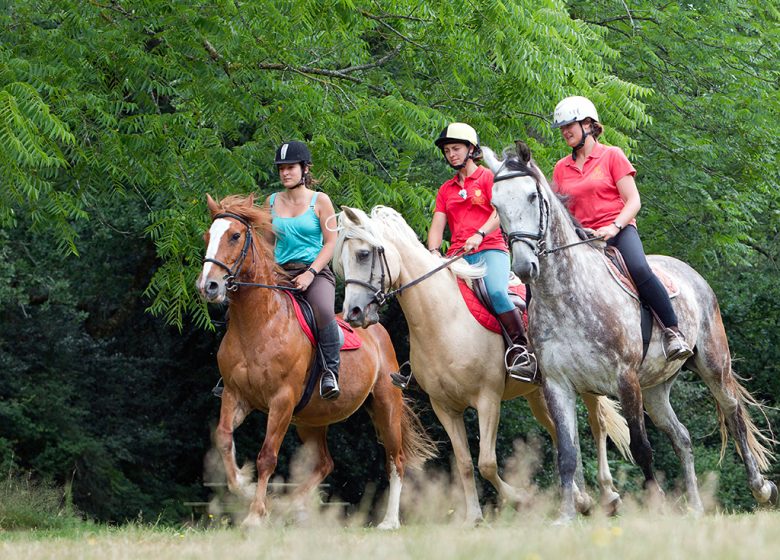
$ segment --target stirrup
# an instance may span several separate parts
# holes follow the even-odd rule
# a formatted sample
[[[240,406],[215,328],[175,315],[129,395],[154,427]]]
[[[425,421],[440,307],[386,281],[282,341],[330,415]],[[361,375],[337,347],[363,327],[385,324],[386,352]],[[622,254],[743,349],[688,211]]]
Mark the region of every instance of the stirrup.
[[[218,398],[221,398],[224,391],[224,386],[222,385],[223,381],[223,380],[220,376],[220,378],[217,383],[212,389],[211,391],[212,395]]]
[[[328,370],[325,370],[322,375],[320,379],[320,388],[319,386],[320,397],[325,400],[332,400],[338,398],[340,394],[340,391],[337,378],[333,373]],[[333,383],[333,386],[323,392],[323,382],[328,374]]]
[[[535,355],[528,351],[527,347],[516,345],[512,345],[506,350],[504,358],[505,366],[507,374],[513,379],[519,381],[539,385],[543,384],[540,376],[537,361]],[[509,356],[511,352],[517,352],[515,355],[511,364],[509,362]]]
[[[676,330],[672,328],[665,328],[663,334],[662,347],[662,351],[667,362],[679,360],[686,360],[691,357],[694,353],[691,347],[687,343],[679,330]],[[675,340],[679,341],[681,346],[675,353],[667,354],[666,342],[667,338],[667,332],[671,332]]]
[[[408,361],[400,365],[398,372],[391,372],[390,375],[393,384],[403,390],[408,388],[412,378],[411,366],[407,375],[402,372],[404,366],[410,366],[410,362]]]

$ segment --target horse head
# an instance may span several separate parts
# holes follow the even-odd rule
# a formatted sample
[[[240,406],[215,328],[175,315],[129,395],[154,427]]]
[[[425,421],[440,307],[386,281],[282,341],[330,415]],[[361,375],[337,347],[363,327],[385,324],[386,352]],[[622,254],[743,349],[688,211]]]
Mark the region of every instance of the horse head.
[[[544,178],[531,158],[530,150],[523,142],[517,142],[517,154],[512,154],[505,151],[503,160],[499,160],[494,152],[487,147],[483,147],[484,160],[494,175],[492,202],[499,214],[502,228],[507,235],[512,256],[512,268],[516,275],[524,282],[534,281],[539,276],[539,254],[544,241],[548,219],[548,195]]]
[[[343,207],[338,219],[339,234],[334,255],[334,272],[345,279],[344,310],[345,319],[354,326],[366,327],[379,321],[379,308],[384,302],[386,293],[395,286],[400,274],[400,256],[394,245],[386,243],[378,221],[359,209]],[[372,215],[383,207],[376,207]]]
[[[254,195],[243,196],[239,195],[228,196],[220,202],[216,201],[207,193],[207,204],[212,220],[211,225],[203,237],[207,248],[202,270],[196,282],[196,287],[203,298],[210,303],[223,303],[230,292],[237,289],[236,280],[240,277],[252,274],[257,263],[256,256],[260,254],[268,258],[270,250],[262,237],[253,235],[255,228],[265,231],[270,229],[270,218],[267,211],[254,205]]]

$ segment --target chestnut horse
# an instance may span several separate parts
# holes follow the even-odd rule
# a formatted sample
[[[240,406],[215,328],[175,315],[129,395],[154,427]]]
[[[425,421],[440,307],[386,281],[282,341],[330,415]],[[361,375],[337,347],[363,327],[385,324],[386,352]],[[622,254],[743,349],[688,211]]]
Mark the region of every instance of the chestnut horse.
[[[299,412],[294,411],[302,396],[315,351],[299,324],[289,296],[275,286],[280,269],[275,265],[271,237],[271,219],[269,210],[255,206],[253,196],[230,196],[217,203],[207,194],[207,203],[213,222],[205,236],[206,258],[196,286],[204,298],[211,303],[229,302],[229,323],[217,355],[219,369],[224,381],[219,424],[216,430],[215,441],[223,461],[230,491],[251,497],[247,474],[238,470],[232,433],[252,410],[260,410],[268,414],[266,436],[256,462],[258,482],[243,526],[257,526],[267,514],[266,500],[267,484],[276,466],[279,449],[290,424],[294,424],[304,445],[316,449],[318,460],[309,477],[295,491],[292,502],[302,509],[305,498],[333,469],[333,461],[328,451],[326,437],[328,426],[345,419],[365,403],[386,453],[386,466],[390,484],[387,512],[379,528],[390,529],[399,527],[399,501],[406,466],[420,466],[435,454],[435,449],[416,416],[404,400],[400,390],[392,385],[390,373],[398,370],[396,356],[387,332],[381,325],[355,330],[362,343],[358,349],[342,352],[340,380],[341,394],[337,400],[323,400],[316,392]],[[265,287],[242,286],[242,283],[260,284]]]
[[[492,483],[503,502],[522,503],[524,496],[499,476],[495,449],[501,401],[522,396],[527,400],[534,416],[555,440],[555,430],[539,386],[514,380],[505,375],[503,336],[482,327],[471,314],[458,288],[457,276],[466,278],[484,276],[484,269],[470,266],[464,261],[455,261],[451,266],[400,292],[398,299],[409,325],[410,341],[410,360],[416,380],[430,398],[433,409],[451,439],[459,477],[465,493],[467,523],[476,524],[483,520],[474,478],[474,469],[463,418],[464,409],[471,407],[477,411],[479,424],[479,473]],[[339,233],[334,260],[334,269],[346,279],[344,305],[345,315],[351,324],[365,326],[379,321],[378,308],[387,291],[415,281],[442,265],[442,259],[431,254],[421,243],[401,215],[392,208],[376,206],[369,216],[359,209],[344,208],[339,217]],[[614,488],[607,459],[607,434],[625,455],[629,438],[625,421],[617,411],[613,402],[606,398],[583,394],[593,435],[597,443],[599,465],[598,476],[602,504],[613,513],[621,500]],[[578,510],[585,512],[590,510],[592,501],[585,491],[583,476],[579,474]]]
[[[667,434],[682,464],[689,506],[696,514],[704,511],[698,492],[690,435],[669,404],[671,386],[683,365],[700,375],[717,402],[723,445],[729,430],[746,467],[751,492],[759,502],[777,505],[778,493],[775,484],[761,476],[769,467],[772,453],[765,445],[773,442],[756,427],[745,407],[756,402],[732,371],[729,347],[716,296],[705,280],[687,264],[671,257],[650,255],[649,264],[675,281],[680,294],[672,300],[681,327],[696,353],[685,361],[667,361],[663,353],[660,329],[654,329],[647,354],[643,356],[639,303],[613,279],[604,260],[603,251],[581,241],[569,212],[551,189],[523,143],[518,143],[517,154],[507,154],[501,162],[490,149],[483,148],[485,160],[495,175],[493,200],[511,244],[513,271],[532,287],[530,339],[544,375],[544,392],[558,432],[558,459],[562,490],[561,521],[575,517],[572,483],[578,448],[574,401],[575,391],[618,396],[629,425],[632,454],[643,471],[650,496],[663,496],[652,469],[652,452],[645,432],[643,406],[657,427]]]

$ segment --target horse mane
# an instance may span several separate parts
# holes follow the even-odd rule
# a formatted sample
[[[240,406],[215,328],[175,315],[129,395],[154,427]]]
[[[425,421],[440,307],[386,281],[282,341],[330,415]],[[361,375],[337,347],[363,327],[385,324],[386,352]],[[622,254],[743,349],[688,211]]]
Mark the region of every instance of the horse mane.
[[[256,196],[253,192],[247,195],[229,195],[216,202],[222,212],[232,213],[246,220],[258,234],[253,236],[253,245],[255,250],[259,250],[264,262],[274,263],[273,270],[277,275],[288,276],[287,272],[275,263],[274,246],[268,239],[268,235],[273,233],[271,212],[269,208],[255,205]]]
[[[503,165],[511,171],[518,171],[527,174],[536,180],[537,184],[544,186],[552,196],[550,198],[551,203],[555,200],[559,203],[564,213],[569,219],[575,230],[582,230],[583,226],[569,211],[566,203],[569,197],[554,191],[534,160],[531,156],[530,148],[523,142],[517,141],[515,151],[511,148],[507,148],[503,150],[504,161]]]
[[[386,239],[399,239],[412,247],[422,249],[428,253],[414,231],[408,224],[400,213],[390,207],[379,205],[372,208],[370,216],[360,209],[351,209],[359,218],[359,223],[354,223],[342,212],[338,214],[338,225],[339,233],[334,255],[341,255],[345,239],[361,239],[376,248],[384,246]],[[478,278],[485,276],[485,266],[471,265],[462,260],[458,260],[449,267],[456,276],[463,278]],[[343,268],[339,258],[334,258],[334,270],[338,275],[343,277]]]

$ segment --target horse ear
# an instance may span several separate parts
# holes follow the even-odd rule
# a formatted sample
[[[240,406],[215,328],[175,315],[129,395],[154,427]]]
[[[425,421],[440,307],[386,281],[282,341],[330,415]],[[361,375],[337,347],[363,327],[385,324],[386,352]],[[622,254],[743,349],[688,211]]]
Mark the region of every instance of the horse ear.
[[[254,203],[256,197],[255,193],[249,193],[248,197],[247,195],[248,203],[251,207],[252,205],[253,207]]]
[[[221,211],[220,205],[207,193],[206,195],[207,205],[208,208],[212,217]]]
[[[341,208],[347,218],[354,224],[360,224],[360,218],[358,214],[351,208],[346,206],[342,206]]]
[[[483,158],[486,163],[493,173],[496,173],[501,166],[501,162],[497,158],[494,152],[489,148],[485,146],[482,146]]]
[[[531,158],[531,150],[525,142],[521,140],[516,140],[515,143],[518,156],[520,160],[526,164],[528,164]]]

